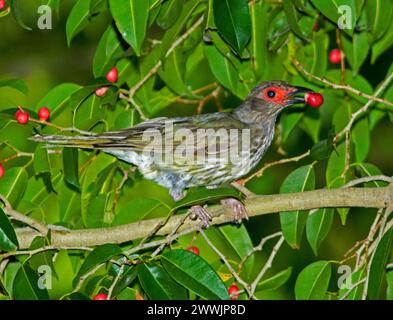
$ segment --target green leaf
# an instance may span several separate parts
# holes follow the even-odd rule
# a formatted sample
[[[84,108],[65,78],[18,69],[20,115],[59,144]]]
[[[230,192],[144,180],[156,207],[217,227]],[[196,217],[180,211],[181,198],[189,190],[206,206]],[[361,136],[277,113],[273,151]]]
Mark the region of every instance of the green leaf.
[[[80,276],[84,275],[88,272],[93,268],[98,265],[106,262],[117,256],[122,254],[122,250],[118,245],[112,244],[104,244],[99,246],[98,246],[92,251],[88,254],[79,270],[78,276],[74,279],[78,281]]]
[[[170,251],[161,256],[161,260],[164,267],[171,277],[175,279],[179,283],[199,296],[204,299],[218,299],[227,300],[229,297],[226,287],[220,278],[207,262],[200,257],[188,251],[178,249]]]
[[[386,272],[387,289],[387,293],[386,294],[387,300],[393,300],[393,270]]]
[[[12,288],[13,296],[14,300],[48,300],[49,298],[48,293],[46,289],[42,289],[38,287],[39,280],[39,276],[38,272],[34,271],[28,264],[23,264],[19,269],[15,276],[13,283],[13,290]]]
[[[27,184],[28,176],[24,168],[19,167],[15,167],[6,171],[4,175],[1,179],[0,188],[0,194],[4,196],[10,203],[13,208],[16,208],[22,198],[26,188]]]
[[[140,56],[143,42],[145,38],[146,31],[149,12],[149,2],[144,0],[110,0],[110,9],[117,27],[125,41],[130,44],[137,55]]]
[[[66,30],[67,42],[68,46],[70,46],[72,39],[81,31],[85,28],[89,21],[90,15],[90,8],[91,0],[78,0],[73,7],[68,17],[66,24]]]
[[[282,128],[281,133],[283,141],[286,141],[290,135],[293,130],[299,122],[303,116],[303,113],[299,112],[295,112],[291,113],[283,113],[281,117],[280,124]]]
[[[263,280],[258,284],[256,288],[256,292],[262,291],[273,290],[274,290],[280,287],[289,280],[290,277],[292,272],[292,267],[288,267],[288,268],[277,273],[273,276]]]
[[[95,77],[105,76],[114,65],[116,60],[123,52],[122,44],[114,27],[111,24],[104,33],[100,40],[93,59],[93,73]]]
[[[367,117],[363,117],[365,118],[360,119],[354,126],[352,130],[352,139],[354,143],[355,147],[355,153],[356,161],[361,162],[365,160],[368,154],[370,146],[370,137],[369,122]]]
[[[365,267],[361,269],[348,275],[344,284],[343,282],[343,287],[339,289],[339,294],[338,298],[341,298],[348,291],[350,287],[358,282],[364,278],[365,271]],[[361,300],[362,295],[364,287],[364,284],[360,284],[349,293],[345,300]]]
[[[306,233],[308,241],[313,250],[315,255],[317,255],[320,245],[325,238],[328,234],[331,228],[333,221],[334,214],[334,210],[330,208],[321,208],[310,214],[307,220],[306,229]]]
[[[373,41],[374,42],[382,37],[386,32],[389,25],[387,22],[391,21],[392,13],[393,13],[392,4],[390,0],[374,0],[372,1],[366,1],[365,5],[365,9],[368,17],[368,24],[371,28],[371,32]]]
[[[326,292],[328,288],[329,282],[331,275],[331,264],[327,261],[318,261],[309,265],[300,272],[296,281],[295,288],[295,296],[297,300],[324,300]]]
[[[63,151],[63,163],[64,177],[65,181],[71,185],[79,190],[80,189],[78,163],[78,150],[74,148],[64,148]]]
[[[211,70],[216,79],[226,88],[233,93],[237,94],[237,90],[239,79],[238,72],[234,66],[229,59],[220,54],[220,53],[214,45],[205,45],[204,48],[206,57],[208,61]]]
[[[299,248],[304,228],[307,218],[307,212],[303,211],[297,211],[293,212],[284,212],[280,213],[280,222],[284,237],[290,246],[294,248]],[[313,163],[299,168],[289,174],[284,181],[280,189],[280,193],[304,192],[303,191],[313,190],[315,186],[315,176]]]
[[[175,23],[179,16],[181,12],[182,6],[183,4],[181,0],[173,0],[171,1],[165,1],[161,6],[159,14],[156,21],[159,26],[163,29],[167,29],[169,28]]]
[[[9,2],[12,16],[13,16],[17,23],[23,28],[30,31],[32,30],[32,28],[28,26],[23,22],[20,12],[20,5],[21,1],[19,0],[13,0]],[[23,8],[23,5],[22,6]]]
[[[288,22],[293,32],[299,37],[303,39],[308,40],[307,39],[303,33],[298,23],[299,21],[298,13],[295,6],[294,2],[291,0],[284,0],[282,4],[288,20]]]
[[[125,270],[119,279],[114,287],[112,292],[112,296],[115,297],[119,294],[132,283],[137,276],[138,275],[137,268],[133,266],[130,267],[126,265]]]
[[[393,21],[391,18],[389,28],[384,37],[383,37],[377,42],[372,46],[372,52],[371,63],[374,64],[378,58],[392,46],[393,42]]]
[[[15,89],[26,95],[28,94],[28,88],[26,84],[23,80],[17,79],[11,79],[7,80],[4,80],[0,81],[0,87],[10,87]]]
[[[358,13],[357,7],[360,6],[360,2],[357,3],[356,0],[335,0],[331,1],[321,0],[311,0],[312,4],[325,16],[329,19],[335,24],[337,25],[339,20],[341,17],[341,13],[339,13],[339,8],[344,5],[350,7],[343,13],[347,13],[349,10],[351,20],[349,21],[351,29],[343,29],[343,31],[351,35],[353,32],[356,25],[357,17],[357,11]]]
[[[186,23],[190,21],[192,15],[196,8],[201,2],[201,0],[188,0],[183,6],[181,14],[177,18],[176,23],[170,28],[166,32],[162,39],[162,43],[160,47],[160,58],[163,59],[166,55],[169,49],[172,45],[175,40],[179,35],[182,31],[186,25]],[[111,1],[117,1],[113,0]]]
[[[0,250],[7,251],[11,251],[16,250],[19,244],[14,229],[11,224],[8,218],[4,212],[0,207]]]
[[[142,286],[142,287],[151,300],[183,300],[187,299],[187,291],[171,278],[164,268],[158,265],[146,264],[142,264],[137,267],[138,269],[138,277]]]
[[[42,144],[38,145],[34,153],[34,170],[37,175],[42,173],[46,173],[51,171],[49,159],[48,151],[47,147],[46,149]]]
[[[252,28],[252,36],[251,40],[253,61],[253,67],[257,76],[261,76],[263,74],[264,68],[268,62],[267,57],[268,24],[268,16],[269,6],[262,1],[258,1],[253,4],[250,8],[250,12]]]
[[[348,37],[342,37],[343,49],[350,64],[352,68],[354,75],[357,75],[360,68],[365,61],[368,55],[370,47],[368,40],[368,34],[366,31],[361,33],[355,33],[351,39]]]
[[[55,87],[47,93],[45,97],[38,102],[37,108],[44,106],[48,107],[51,111],[51,120],[55,119],[58,116],[63,112],[69,101],[73,93],[82,88],[81,86],[71,83],[64,83]]]
[[[247,230],[244,225],[236,226],[230,224],[219,227],[219,230],[226,240],[236,252],[241,259],[249,253],[253,248],[253,244],[249,234]],[[245,265],[248,271],[251,271],[254,264],[255,256],[251,255],[246,261]]]
[[[248,4],[248,0],[213,0],[213,10],[215,23],[220,33],[226,41],[228,41],[236,52],[241,55],[251,36],[251,21]]]
[[[372,300],[376,300],[380,298],[380,295],[383,281],[385,278],[386,269],[386,265],[390,256],[392,252],[393,236],[393,228],[390,228],[383,236],[376,248],[370,263],[369,278],[367,292],[368,298]]]

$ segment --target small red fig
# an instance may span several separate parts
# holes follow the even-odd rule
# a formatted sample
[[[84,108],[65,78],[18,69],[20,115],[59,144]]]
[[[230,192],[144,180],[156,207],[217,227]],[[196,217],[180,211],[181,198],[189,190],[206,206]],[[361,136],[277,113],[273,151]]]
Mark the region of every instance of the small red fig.
[[[198,248],[194,246],[191,246],[186,249],[187,250],[194,253],[194,254],[199,255],[200,255],[200,252]]]
[[[98,294],[94,296],[93,300],[108,300],[108,296],[106,294],[102,293],[98,293]]]
[[[0,0],[0,10],[3,10],[5,8],[6,4],[5,5],[5,0]]]
[[[0,178],[3,176],[5,171],[3,166],[0,162]]]
[[[114,67],[107,73],[106,77],[109,82],[113,83],[117,82],[118,78],[118,71],[116,67]]]
[[[104,96],[109,88],[110,87],[103,87],[96,89],[95,93],[96,95],[96,96],[100,97]]]
[[[38,115],[39,119],[43,121],[47,121],[49,119],[50,115],[50,110],[46,107],[41,107],[38,112]]]
[[[341,51],[338,49],[334,49],[330,51],[329,56],[329,61],[334,64],[339,64],[341,62],[342,56]]]
[[[323,104],[324,100],[323,96],[321,94],[313,92],[309,93],[306,93],[305,96],[305,102],[309,105],[314,108],[318,108]]]
[[[23,110],[19,110],[15,113],[15,117],[17,121],[21,124],[26,124],[28,122],[29,118],[29,116],[28,112],[22,111]]]
[[[235,300],[239,298],[239,294],[234,294],[239,291],[239,290],[238,286],[234,283],[228,288],[228,292],[230,296],[231,301],[232,300]]]

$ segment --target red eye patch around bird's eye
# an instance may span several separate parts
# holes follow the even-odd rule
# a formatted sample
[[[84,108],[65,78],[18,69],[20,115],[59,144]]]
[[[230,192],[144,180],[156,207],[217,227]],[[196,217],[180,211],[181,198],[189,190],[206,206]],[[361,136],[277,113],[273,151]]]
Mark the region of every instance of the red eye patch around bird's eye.
[[[287,94],[287,93],[284,89],[277,87],[266,87],[262,92],[258,94],[258,98],[262,99],[268,102],[271,102],[276,104],[285,105],[285,98]]]

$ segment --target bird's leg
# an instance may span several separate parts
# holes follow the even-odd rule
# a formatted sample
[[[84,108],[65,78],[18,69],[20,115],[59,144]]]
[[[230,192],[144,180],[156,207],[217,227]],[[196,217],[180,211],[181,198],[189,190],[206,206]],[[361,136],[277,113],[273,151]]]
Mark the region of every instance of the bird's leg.
[[[235,223],[239,224],[243,221],[241,220],[244,219],[248,220],[248,217],[246,209],[242,202],[234,198],[229,198],[227,199],[223,199],[220,201],[222,205],[230,207],[232,211],[233,215],[233,219]]]
[[[206,209],[200,205],[195,205],[190,207],[190,217],[193,221],[194,220],[198,218],[202,221],[204,229],[205,227],[206,229],[209,225],[209,221],[212,219],[210,215]]]

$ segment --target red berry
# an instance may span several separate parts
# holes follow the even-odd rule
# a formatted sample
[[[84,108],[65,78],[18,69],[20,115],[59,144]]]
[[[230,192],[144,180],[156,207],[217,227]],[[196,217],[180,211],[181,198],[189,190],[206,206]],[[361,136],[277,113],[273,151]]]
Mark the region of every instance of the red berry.
[[[0,178],[3,176],[5,171],[3,166],[0,162]]]
[[[5,8],[6,4],[5,5],[5,0],[0,0],[0,10],[3,10]]]
[[[234,294],[239,291],[239,289],[235,283],[234,283],[229,287],[228,291],[231,300],[235,300],[239,298],[239,294]],[[233,294],[235,295],[232,295]]]
[[[100,294],[95,295],[93,299],[94,300],[107,300],[108,298],[108,296],[107,295],[103,293],[98,293]]]
[[[108,81],[113,83],[117,82],[118,78],[118,71],[116,67],[114,67],[107,73],[106,77]]]
[[[29,118],[29,116],[28,112],[22,111],[23,110],[19,110],[15,113],[15,117],[17,121],[21,124],[26,124],[28,122]]]
[[[341,62],[342,56],[341,51],[338,49],[334,49],[330,51],[329,56],[329,61],[334,64],[339,64]]]
[[[95,93],[96,95],[96,96],[100,97],[104,96],[107,91],[110,88],[108,87],[103,87],[96,89]]]
[[[191,246],[186,249],[187,250],[194,253],[194,254],[199,255],[200,255],[200,252],[198,248],[194,246]]]
[[[46,107],[41,107],[38,112],[39,119],[43,121],[47,121],[49,119],[50,115],[50,110]]]
[[[314,108],[318,108],[323,104],[324,100],[323,96],[321,94],[312,92],[310,93],[306,93],[305,96],[305,102],[309,105]]]

